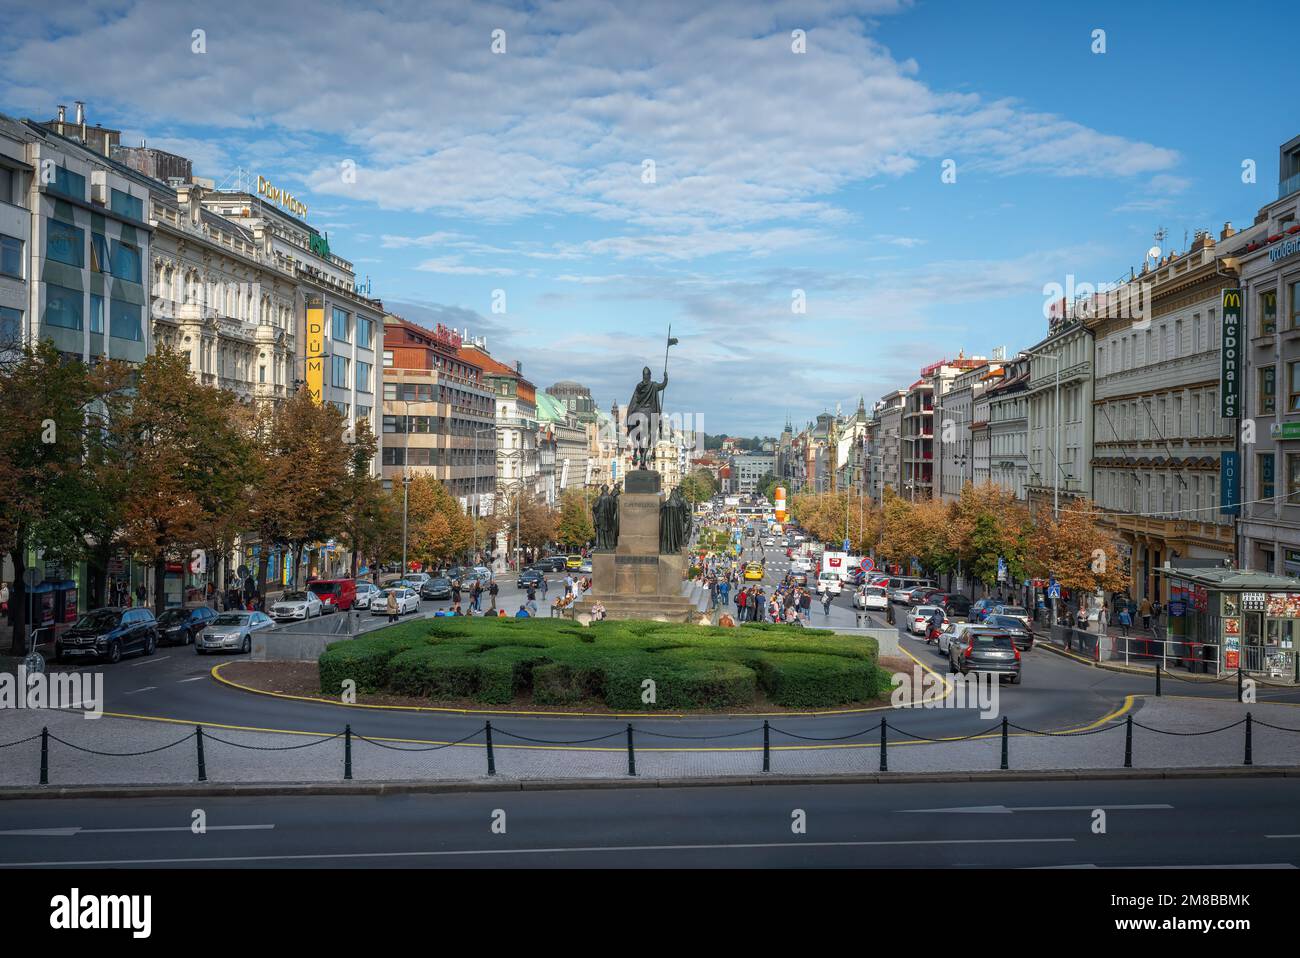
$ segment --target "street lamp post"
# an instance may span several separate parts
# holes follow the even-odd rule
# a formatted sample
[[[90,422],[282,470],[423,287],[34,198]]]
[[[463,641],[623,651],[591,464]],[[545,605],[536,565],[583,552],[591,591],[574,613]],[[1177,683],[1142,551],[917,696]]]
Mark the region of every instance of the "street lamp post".
[[[481,516],[481,508],[479,500],[480,493],[478,488],[480,479],[479,472],[480,463],[479,458],[480,450],[479,436],[486,434],[495,434],[496,430],[494,425],[493,427],[474,430],[475,448],[474,477],[475,532],[475,545],[481,557],[485,549],[485,541],[480,548],[478,533],[478,520]]]

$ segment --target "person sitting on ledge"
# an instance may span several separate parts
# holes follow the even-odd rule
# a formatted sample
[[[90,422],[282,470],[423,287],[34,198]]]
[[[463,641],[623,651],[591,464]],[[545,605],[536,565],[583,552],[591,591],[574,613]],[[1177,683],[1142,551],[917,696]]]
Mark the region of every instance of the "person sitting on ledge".
[[[516,618],[530,617],[529,613],[523,604],[521,605],[515,615]],[[504,610],[500,610],[500,615],[504,617],[505,613]]]

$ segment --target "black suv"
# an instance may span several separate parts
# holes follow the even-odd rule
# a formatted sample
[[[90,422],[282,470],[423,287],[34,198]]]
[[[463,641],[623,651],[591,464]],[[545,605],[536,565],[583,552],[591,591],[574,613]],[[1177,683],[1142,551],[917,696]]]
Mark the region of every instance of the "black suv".
[[[534,564],[533,568],[540,570],[545,570],[551,572],[564,572],[567,568],[567,556],[563,555],[544,556]]]
[[[541,588],[544,579],[544,575],[541,569],[535,566],[521,572],[517,579],[517,588],[522,589],[526,589],[530,588],[537,589]]]
[[[177,645],[185,645],[192,644],[199,633],[216,619],[216,612],[205,606],[191,608],[174,608],[165,610],[157,619],[159,640],[162,644]]]
[[[118,662],[124,654],[138,652],[151,656],[156,650],[159,636],[158,623],[151,611],[143,608],[109,608],[93,610],[83,614],[55,643],[55,659],[60,662],[81,658],[105,659],[112,664]]]
[[[451,579],[443,576],[427,579],[420,588],[419,592],[421,599],[434,600],[451,599],[452,589]]]

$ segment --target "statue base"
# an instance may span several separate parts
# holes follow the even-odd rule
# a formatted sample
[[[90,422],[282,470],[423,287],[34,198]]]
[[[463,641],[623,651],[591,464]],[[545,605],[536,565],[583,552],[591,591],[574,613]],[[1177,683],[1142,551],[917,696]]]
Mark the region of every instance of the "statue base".
[[[686,554],[659,555],[660,474],[646,469],[627,473],[624,491],[620,498],[619,542],[613,552],[598,552],[593,555],[592,590],[584,599],[570,607],[570,615],[575,618],[588,615],[595,601],[601,601],[610,619],[644,619],[685,622],[697,611],[696,603],[680,593],[687,569]],[[644,488],[653,484],[653,491]]]

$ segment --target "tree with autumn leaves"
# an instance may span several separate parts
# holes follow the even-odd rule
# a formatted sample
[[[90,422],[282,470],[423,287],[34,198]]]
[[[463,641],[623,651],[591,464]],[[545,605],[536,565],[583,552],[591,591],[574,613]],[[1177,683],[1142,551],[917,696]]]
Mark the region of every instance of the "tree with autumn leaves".
[[[559,514],[554,536],[557,542],[572,548],[581,548],[594,539],[595,535],[591,512],[592,497],[587,490],[569,489],[562,494]]]

